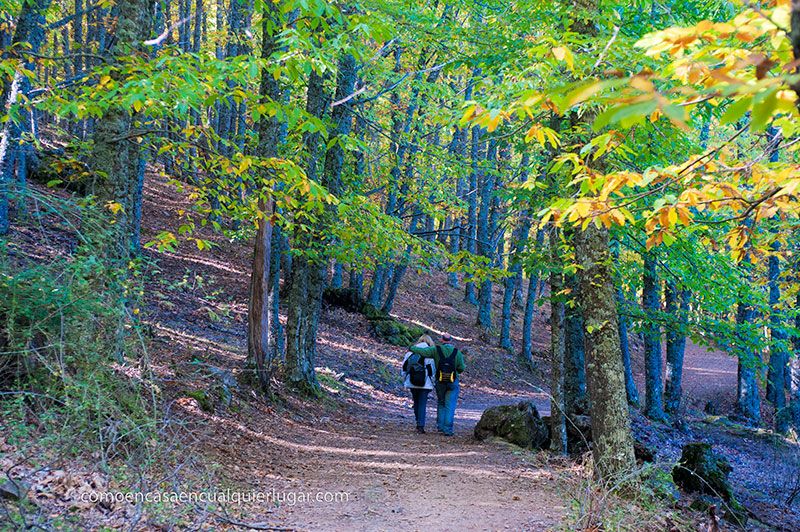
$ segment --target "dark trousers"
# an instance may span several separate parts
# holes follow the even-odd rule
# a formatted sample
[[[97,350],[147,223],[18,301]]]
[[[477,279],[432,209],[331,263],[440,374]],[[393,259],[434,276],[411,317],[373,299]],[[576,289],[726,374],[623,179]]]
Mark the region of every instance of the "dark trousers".
[[[430,390],[412,388],[411,391],[413,402],[413,408],[417,427],[425,428],[427,402]]]

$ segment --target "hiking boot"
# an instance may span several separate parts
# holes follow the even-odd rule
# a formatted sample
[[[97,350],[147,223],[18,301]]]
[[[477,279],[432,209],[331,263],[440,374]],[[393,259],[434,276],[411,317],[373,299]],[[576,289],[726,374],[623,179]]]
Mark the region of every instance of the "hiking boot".
[[[424,427],[418,426],[417,425],[416,430],[417,432],[421,434],[425,434],[425,430]]]

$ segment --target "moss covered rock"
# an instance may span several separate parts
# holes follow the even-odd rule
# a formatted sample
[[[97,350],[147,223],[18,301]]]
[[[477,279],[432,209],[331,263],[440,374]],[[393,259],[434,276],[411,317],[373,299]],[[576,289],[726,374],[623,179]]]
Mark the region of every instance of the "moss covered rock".
[[[534,404],[529,401],[523,401],[516,405],[504,405],[492,407],[484,411],[474,431],[475,438],[482,441],[490,437],[497,437],[521,447],[531,449],[545,449],[549,443],[549,430],[546,424],[541,418]]]
[[[215,401],[213,397],[209,392],[201,390],[187,390],[182,393],[185,396],[196,400],[201,409],[205,412],[209,413],[213,413],[215,409]]]
[[[323,296],[325,302],[330,305],[339,307],[351,312],[359,312],[368,320],[375,335],[382,340],[392,345],[404,347],[415,343],[420,336],[429,332],[425,328],[418,326],[405,324],[369,303],[363,301],[354,290],[347,288],[327,288]]]
[[[713,452],[711,444],[699,442],[693,442],[685,445],[682,450],[682,454],[679,463],[673,468],[673,477],[677,485],[686,491],[707,494],[717,496],[727,501],[733,497],[732,489],[728,478],[732,468],[725,458]]]
[[[428,332],[425,328],[412,325],[407,325],[396,319],[379,309],[368,303],[364,303],[361,308],[361,312],[369,321],[376,336],[389,344],[397,346],[407,346],[415,343],[420,336]]]
[[[721,508],[725,519],[743,526],[746,522],[747,512],[735,499],[729,478],[732,468],[729,462],[722,456],[714,453],[711,445],[703,442],[694,442],[684,445],[679,463],[673,468],[672,475],[675,482],[684,491],[698,493],[718,498],[723,502]]]

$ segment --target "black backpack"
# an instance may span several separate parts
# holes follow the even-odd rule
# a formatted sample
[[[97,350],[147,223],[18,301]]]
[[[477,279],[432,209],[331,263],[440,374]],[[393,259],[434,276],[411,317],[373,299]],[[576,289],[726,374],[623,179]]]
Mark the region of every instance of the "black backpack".
[[[409,375],[411,385],[417,387],[425,387],[427,376],[430,376],[431,372],[430,367],[425,364],[425,360],[421,355],[412,354],[406,361],[404,369]]]
[[[450,355],[445,358],[442,351],[441,346],[437,345],[436,347],[439,357],[439,362],[437,372],[437,381],[444,383],[451,383],[455,381],[456,375],[455,361],[458,353],[458,349],[454,348]]]

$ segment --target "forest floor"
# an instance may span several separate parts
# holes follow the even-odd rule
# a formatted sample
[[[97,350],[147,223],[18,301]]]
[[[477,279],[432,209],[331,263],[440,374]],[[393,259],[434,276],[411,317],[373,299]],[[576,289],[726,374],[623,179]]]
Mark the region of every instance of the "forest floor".
[[[318,400],[302,400],[276,386],[274,401],[268,402],[227,378],[239,374],[246,351],[246,315],[250,246],[208,233],[201,235],[217,244],[211,251],[199,251],[183,244],[175,253],[146,250],[145,255],[157,272],[146,280],[144,317],[150,333],[150,360],[165,400],[165,416],[178,449],[164,464],[173,485],[188,491],[258,492],[274,499],[223,506],[187,505],[179,516],[141,515],[141,508],[127,506],[106,508],[75,505],[73,485],[52,481],[53,470],[88,475],[97,470],[91,463],[50,465],[49,472],[22,464],[18,471],[31,471],[32,481],[59,493],[39,502],[53,512],[58,508],[82,512],[80,522],[98,526],[134,526],[149,529],[226,527],[301,530],[560,530],[598,508],[588,508],[586,470],[582,464],[493,442],[476,442],[471,434],[485,407],[532,399],[543,414],[548,413],[546,359],[549,332],[547,304],[537,310],[534,328],[534,358],[538,367],[532,371],[520,358],[494,346],[497,338],[483,336],[474,325],[475,308],[463,301],[462,291],[448,287],[443,273],[408,272],[393,312],[400,319],[453,335],[467,359],[454,437],[447,438],[435,432],[435,393],[429,398],[429,434],[416,434],[408,394],[401,386],[399,372],[404,349],[384,344],[374,338],[364,317],[336,308],[325,308],[320,325],[317,368],[324,395]],[[683,442],[707,440],[735,466],[732,478],[739,497],[767,529],[800,530],[800,512],[782,503],[800,481],[798,449],[766,431],[751,431],[702,412],[709,401],[720,414],[728,413],[736,385],[736,361],[727,355],[690,345],[687,351],[685,372],[686,422],[680,429],[633,418],[638,437],[655,451],[659,461],[675,462]],[[145,188],[143,242],[180,224],[173,213],[190,207],[183,196],[155,175],[148,175]],[[618,520],[620,530],[666,530],[665,520],[643,521],[641,509],[629,507]],[[0,466],[11,461],[20,450],[4,443],[5,436],[0,429]],[[632,339],[637,379],[642,380],[641,344]],[[513,330],[515,345],[520,345],[521,313],[517,310]],[[223,387],[233,393],[230,401],[206,391]],[[503,297],[498,290],[494,296],[496,316]],[[48,243],[56,248],[62,236],[50,237]],[[308,495],[337,501],[307,501]],[[700,524],[703,516],[683,513]]]

